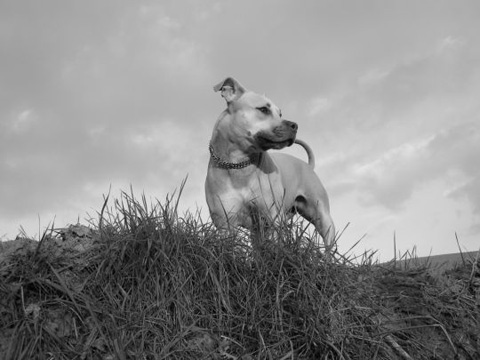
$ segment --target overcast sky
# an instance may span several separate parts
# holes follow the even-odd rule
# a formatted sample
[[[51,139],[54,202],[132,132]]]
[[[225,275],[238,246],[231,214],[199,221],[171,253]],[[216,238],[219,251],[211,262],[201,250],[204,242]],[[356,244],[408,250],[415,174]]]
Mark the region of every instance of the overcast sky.
[[[267,95],[282,109],[285,118],[299,123],[298,137],[309,142],[317,157],[316,169],[330,194],[332,213],[338,229],[350,224],[340,241],[340,249],[346,250],[366,233],[357,250],[378,249],[383,258],[392,258],[394,232],[398,250],[406,251],[416,245],[419,255],[457,252],[456,234],[463,250],[479,250],[480,239],[480,1],[407,0],[399,1],[285,1],[128,1],[0,0],[0,238],[14,239],[21,224],[30,236],[36,236],[54,219],[57,227],[81,221],[99,211],[111,184],[113,198],[132,185],[137,194],[162,200],[176,189],[188,173],[188,180],[181,202],[182,209],[208,213],[203,190],[209,153],[207,147],[214,124],[225,103],[211,87],[227,76],[233,76],[248,88]],[[287,151],[305,159],[300,148]]]

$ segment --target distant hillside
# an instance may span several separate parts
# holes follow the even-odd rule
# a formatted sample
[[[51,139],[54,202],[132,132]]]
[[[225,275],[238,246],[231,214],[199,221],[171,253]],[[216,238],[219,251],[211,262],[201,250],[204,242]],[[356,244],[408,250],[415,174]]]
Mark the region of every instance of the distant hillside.
[[[451,269],[457,265],[462,265],[465,261],[466,265],[472,262],[476,259],[478,252],[475,251],[473,252],[455,253],[439,255],[424,257],[410,258],[405,260],[397,260],[397,264],[398,263],[402,265],[415,266],[427,266],[431,269],[441,270],[445,271],[446,270]]]

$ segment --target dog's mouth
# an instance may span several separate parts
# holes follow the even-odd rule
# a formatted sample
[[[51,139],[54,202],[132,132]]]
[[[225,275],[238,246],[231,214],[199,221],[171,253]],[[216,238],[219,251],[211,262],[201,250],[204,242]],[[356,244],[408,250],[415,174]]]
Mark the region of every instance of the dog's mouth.
[[[278,150],[287,147],[291,146],[294,142],[295,138],[295,134],[286,138],[279,138],[273,135],[265,133],[258,133],[255,137],[256,142],[259,147],[264,151],[271,149],[275,149]]]
[[[281,149],[292,145],[296,137],[298,126],[296,123],[286,120],[282,120],[281,124],[275,127],[270,131],[261,131],[256,134],[255,137],[256,144],[264,151],[271,149]]]

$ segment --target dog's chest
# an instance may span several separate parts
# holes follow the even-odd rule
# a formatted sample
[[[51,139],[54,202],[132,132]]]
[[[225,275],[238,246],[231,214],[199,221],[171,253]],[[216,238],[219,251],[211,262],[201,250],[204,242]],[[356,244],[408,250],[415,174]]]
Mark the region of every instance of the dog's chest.
[[[270,208],[274,204],[278,205],[281,201],[283,197],[284,188],[282,182],[280,174],[277,172],[272,172],[267,174],[262,171],[258,171],[245,178],[239,179],[232,178],[231,180],[232,190],[238,194],[239,194],[244,206],[248,207],[253,205],[266,210]]]

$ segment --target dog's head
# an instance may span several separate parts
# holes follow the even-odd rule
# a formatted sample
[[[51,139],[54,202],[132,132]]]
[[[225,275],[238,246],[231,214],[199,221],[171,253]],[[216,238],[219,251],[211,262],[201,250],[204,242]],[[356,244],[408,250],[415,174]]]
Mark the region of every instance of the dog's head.
[[[281,111],[272,101],[263,95],[245,89],[238,81],[231,77],[228,77],[214,87],[214,91],[220,91],[222,96],[227,101],[227,113],[231,115],[230,120],[234,122],[232,125],[238,128],[240,133],[250,141],[251,145],[261,151],[265,151],[271,149],[280,149],[292,145],[295,139],[298,126],[296,123],[283,119]]]

